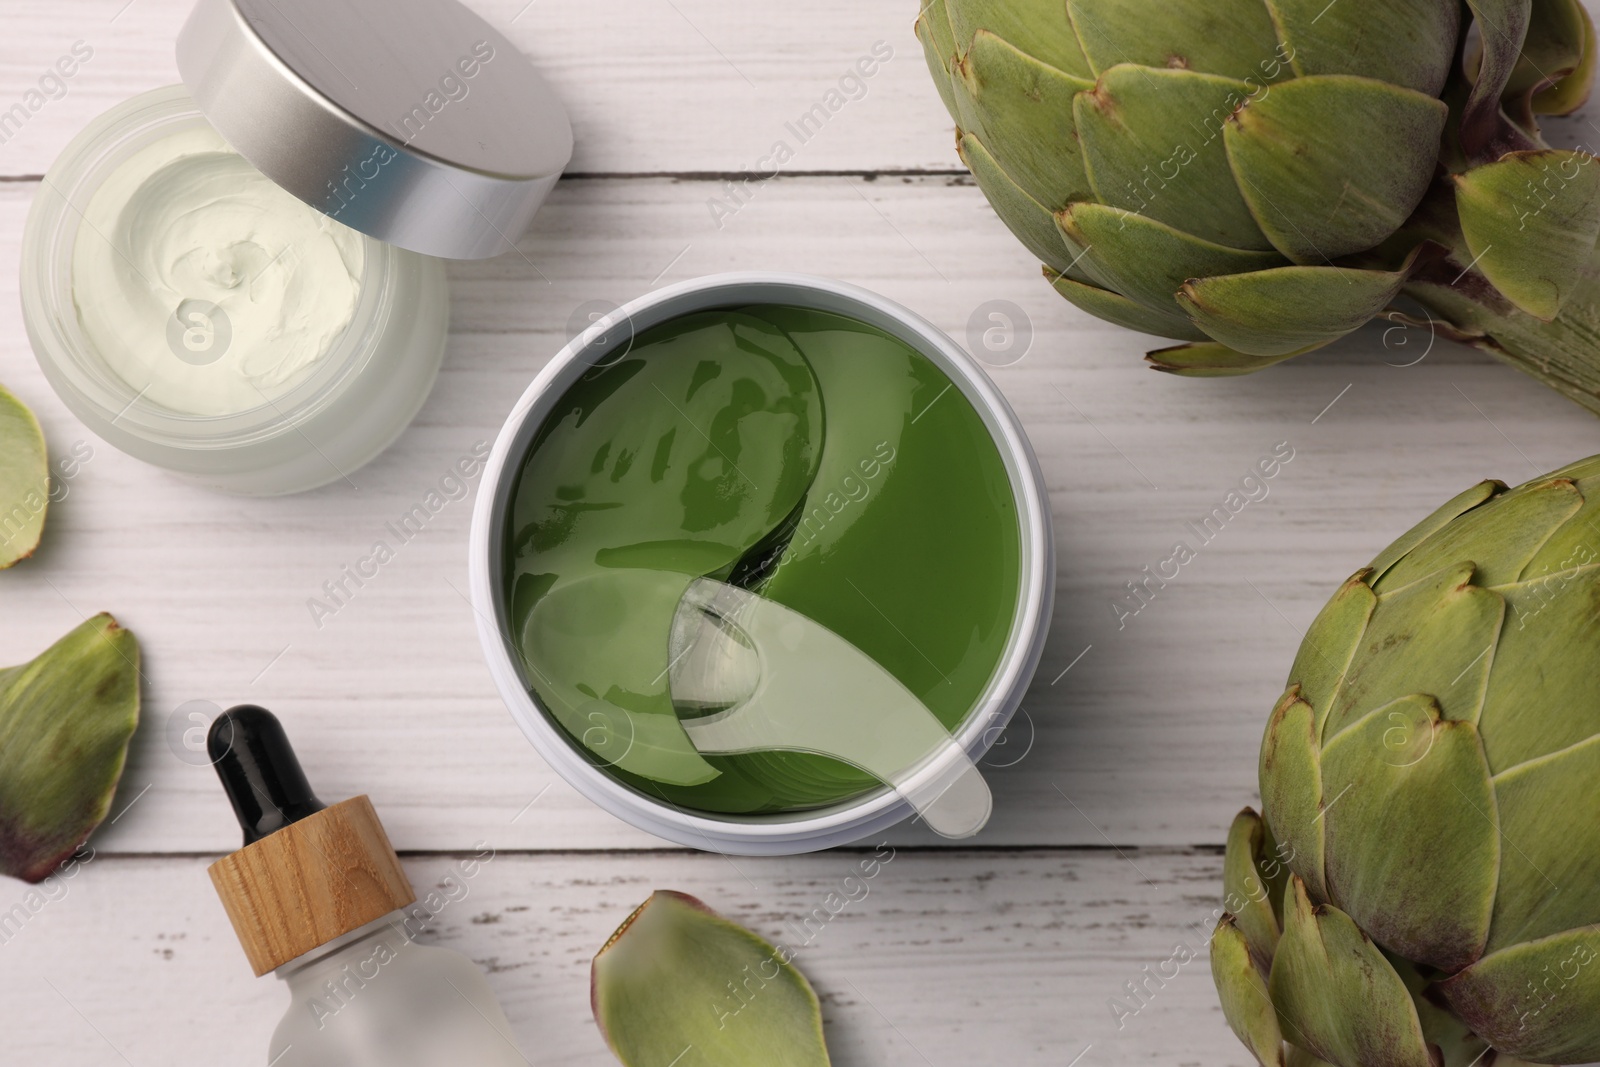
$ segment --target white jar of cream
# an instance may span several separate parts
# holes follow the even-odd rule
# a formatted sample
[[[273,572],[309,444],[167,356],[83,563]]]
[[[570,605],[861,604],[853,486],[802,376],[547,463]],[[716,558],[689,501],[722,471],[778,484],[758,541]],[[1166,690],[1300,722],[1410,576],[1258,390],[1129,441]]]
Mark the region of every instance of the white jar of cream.
[[[65,403],[92,431],[123,451],[213,489],[257,495],[290,493],[345,479],[389,445],[408,425],[431,391],[446,344],[449,304],[443,258],[481,258],[510,249],[570,157],[572,142],[564,111],[525,58],[477,16],[450,0],[201,0],[179,40],[179,64],[187,84],[148,92],[105,113],[79,134],[47,173],[28,219],[22,250],[21,295],[29,337],[45,374]],[[397,7],[416,9],[415,36],[360,34],[360,25],[406,26]]]

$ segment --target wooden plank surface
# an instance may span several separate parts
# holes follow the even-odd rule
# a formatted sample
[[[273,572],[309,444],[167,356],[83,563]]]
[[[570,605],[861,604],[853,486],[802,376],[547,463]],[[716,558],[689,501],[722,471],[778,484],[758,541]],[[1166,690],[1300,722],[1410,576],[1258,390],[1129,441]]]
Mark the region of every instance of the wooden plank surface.
[[[1221,1020],[1204,955],[1220,880],[1220,856],[1187,852],[1074,853],[899,852],[871,879],[850,886],[854,899],[824,921],[814,914],[873,851],[784,860],[740,860],[680,854],[497,856],[466,878],[455,855],[406,860],[419,894],[438,893],[419,940],[461,950],[485,967],[525,1055],[538,1067],[614,1064],[592,1022],[588,1005],[588,961],[619,922],[657,887],[688,892],[791,948],[823,1001],[827,1039],[837,1067],[953,1067],[1005,1063],[1104,1065],[1243,1067],[1249,1058]],[[92,861],[0,944],[0,984],[7,1001],[7,1063],[76,1067],[192,1067],[196,1064],[262,1064],[270,1033],[290,1004],[280,981],[253,978],[197,859],[103,858]],[[0,906],[21,898],[10,884]],[[1129,982],[1146,990],[1141,1000],[1128,993]]]

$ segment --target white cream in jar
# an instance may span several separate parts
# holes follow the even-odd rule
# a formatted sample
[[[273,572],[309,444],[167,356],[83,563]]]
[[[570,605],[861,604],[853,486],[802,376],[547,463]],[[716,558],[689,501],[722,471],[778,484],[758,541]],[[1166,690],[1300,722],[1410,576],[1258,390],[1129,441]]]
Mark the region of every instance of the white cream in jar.
[[[354,319],[361,297],[365,254],[361,235],[311,208],[267,179],[208,126],[191,126],[163,136],[120,161],[83,207],[71,263],[72,300],[82,329],[106,368],[149,402],[190,417],[229,416],[271,404],[305,380],[336,347]]]

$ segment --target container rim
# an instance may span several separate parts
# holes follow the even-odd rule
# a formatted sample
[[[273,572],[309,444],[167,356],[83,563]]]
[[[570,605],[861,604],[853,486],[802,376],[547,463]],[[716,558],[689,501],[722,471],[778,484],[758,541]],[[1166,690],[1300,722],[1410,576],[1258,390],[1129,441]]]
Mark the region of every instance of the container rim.
[[[732,854],[775,855],[812,851],[857,841],[913,815],[911,805],[887,785],[839,804],[799,812],[744,816],[688,811],[625,785],[585,758],[560,730],[527,688],[505,625],[504,599],[500,594],[505,520],[517,474],[531,438],[573,381],[637,332],[696,310],[756,303],[780,303],[842,313],[887,331],[935,362],[972,403],[998,445],[1017,504],[1020,542],[1019,595],[1006,650],[981,699],[953,738],[975,762],[991,747],[1017,709],[1042,653],[1054,601],[1054,550],[1048,496],[1037,458],[1013,410],[972,357],[929,321],[896,302],[853,284],[797,273],[746,271],[704,276],[644,294],[601,319],[572,340],[539,372],[510,412],[490,452],[474,507],[469,543],[469,583],[477,630],[491,677],[513,717],[538,752],[560,776],[591,801],[630,824],[681,845]],[[944,761],[933,760],[903,786],[910,788],[945,771]]]

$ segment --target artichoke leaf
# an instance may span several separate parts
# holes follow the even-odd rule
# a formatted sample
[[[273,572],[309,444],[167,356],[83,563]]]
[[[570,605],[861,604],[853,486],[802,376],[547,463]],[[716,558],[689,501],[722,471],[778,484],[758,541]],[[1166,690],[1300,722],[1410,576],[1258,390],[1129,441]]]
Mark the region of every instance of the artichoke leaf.
[[[1085,55],[1097,74],[1119,64],[1135,64],[1157,70],[1170,68],[1197,71],[1261,85],[1290,72],[1282,61],[1276,32],[1264,6],[1257,0],[1209,0],[1205,3],[1171,3],[1166,0],[1067,0],[1068,11]]]
[[[1211,971],[1225,1017],[1230,1027],[1263,1067],[1284,1067],[1283,1040],[1264,976],[1247,945],[1247,938],[1237,927],[1234,916],[1225,914],[1214,931],[1210,946]]]
[[[1326,801],[1326,876],[1331,899],[1375,941],[1407,958],[1453,973],[1480,957],[1487,942],[1501,861],[1500,825],[1487,763],[1473,722],[1443,719],[1432,697],[1410,696],[1378,708],[1325,744],[1322,761]]]
[[[1063,73],[1088,80],[1094,76],[1067,15],[1063,0],[932,0],[946,6],[958,51],[965,52],[980,31],[986,31],[1025,53]]]
[[[1466,102],[1459,126],[1459,135],[1462,148],[1471,164],[1483,164],[1510,151],[1536,147],[1529,135],[1515,127],[1501,109],[1502,98],[1520,59],[1532,16],[1530,0],[1466,0],[1479,30],[1482,49],[1476,77]]]
[[[1530,110],[1535,114],[1564,116],[1576,112],[1589,98],[1596,72],[1596,36],[1593,22],[1586,9],[1575,0],[1555,0],[1558,5],[1569,6],[1581,22],[1581,56],[1577,65],[1572,71],[1545,88],[1536,91],[1530,100]]]
[[[1241,353],[1217,342],[1205,339],[1194,343],[1155,350],[1147,353],[1146,359],[1155,370],[1183,377],[1232,377],[1253,373],[1314,350],[1320,345],[1277,356],[1254,356]],[[1201,339],[1207,336],[1195,327],[1194,331]]]
[[[1030,198],[1053,210],[1089,195],[1090,189],[1072,121],[1074,95],[1091,88],[1092,82],[1064,74],[1024,53],[987,30],[979,30],[967,54],[956,58],[951,82],[956,114],[964,129],[978,137],[1009,176]]]
[[[951,66],[954,59],[954,45],[943,0],[930,0],[914,24],[915,33],[922,45],[926,62],[933,80],[948,114],[954,116],[958,114],[952,79]]]
[[[48,507],[50,492],[46,445],[39,424],[30,410],[12,394],[0,386],[0,569],[5,569],[32,555],[40,540]]]
[[[591,968],[591,996],[594,1015],[610,1048],[627,1067],[663,1067],[692,1048],[692,1063],[706,1067],[745,1067],[757,1063],[779,1067],[826,1067],[831,1062],[824,1042],[819,1001],[808,981],[788,962],[793,952],[774,946],[742,927],[718,915],[692,896],[658,890],[626,920],[596,955]]]
[[[1084,282],[1095,282],[1082,265],[1078,252],[1069,248],[1056,225],[1051,211],[1029,196],[1001,166],[977,136],[958,130],[957,139],[959,154],[996,212],[1028,250],[1057,275],[1065,275]]]
[[[1476,269],[1519,309],[1546,322],[1553,320],[1578,286],[1600,234],[1600,168],[1587,152],[1545,149],[1511,153],[1454,177],[1461,228]]]
[[[139,647],[131,632],[120,627],[110,615],[100,614],[78,626],[29,663],[0,670],[0,873],[37,884],[83,844],[107,815],[139,714]]]
[[[1578,70],[1585,60],[1587,30],[1584,11],[1578,0],[1531,0],[1527,32],[1515,64],[1502,92],[1502,101],[1514,115],[1526,115],[1531,118],[1531,99],[1535,93],[1554,86]],[[1481,54],[1481,39],[1477,47]]]
[[[1396,591],[1381,592],[1360,648],[1324,721],[1321,740],[1325,749],[1336,735],[1379,708],[1415,694],[1425,694],[1437,702],[1446,718],[1477,721],[1505,614],[1505,601],[1499,594],[1474,584],[1475,564],[1462,561]]]
[[[1228,248],[1269,251],[1272,245],[1261,231],[1229,167],[1223,131],[1234,111],[1249,98],[1253,88],[1245,82],[1183,69],[1157,69],[1120,63],[1104,71],[1092,91],[1074,97],[1074,117],[1088,174],[1098,201],[1111,207],[1137,212]]]
[[[1046,267],[1045,273],[1058,293],[1076,306],[1094,316],[1122,327],[1151,335],[1196,340],[1204,339],[1206,335],[1181,315],[1166,315],[1135,302],[1116,292],[1059,274]]]
[[[1280,857],[1320,900],[1327,900],[1324,856],[1325,836],[1319,733],[1312,707],[1301,698],[1298,685],[1289,686],[1269,720],[1260,755],[1259,776],[1264,811]]]
[[[1600,736],[1595,734],[1576,744],[1497,774],[1493,781],[1501,831],[1507,844],[1500,862],[1488,953],[1578,928],[1600,927],[1600,893],[1595,892],[1595,859],[1600,853]],[[1573,704],[1585,700],[1575,694],[1593,690],[1591,660],[1588,684],[1569,698]],[[1589,695],[1590,719],[1595,697]],[[1587,647],[1594,648],[1592,631]]]
[[[1570,479],[1551,478],[1503,492],[1460,515],[1455,521],[1413,547],[1375,586],[1381,595],[1436,573],[1439,569],[1464,560],[1483,560],[1473,573],[1476,584],[1494,586],[1519,580],[1526,566],[1543,544],[1581,508],[1584,500]]]
[[[1371,571],[1363,570],[1354,575],[1344,583],[1307,629],[1306,636],[1291,668],[1288,684],[1298,684],[1301,698],[1309,703],[1316,713],[1315,728],[1318,737],[1340,686],[1361,642],[1377,603],[1377,598],[1368,584]]]
[[[1287,878],[1287,868],[1276,855],[1264,823],[1253,809],[1246,808],[1237,815],[1230,828],[1224,859],[1224,902],[1262,975],[1269,972],[1280,929],[1273,898],[1280,898]]]
[[[1118,292],[1159,312],[1181,313],[1175,297],[1184,283],[1193,278],[1246,273],[1287,264],[1278,253],[1230,248],[1194,236],[1165,223],[1126,210],[1090,202],[1071,203],[1055,217],[1064,235],[1084,250],[1097,275],[1107,279]]]
[[[1600,1061],[1600,1014],[1594,1007],[1600,1000],[1600,927],[1591,926],[1520,944],[1489,955],[1437,987],[1455,1014],[1500,1053],[1532,1062],[1574,1064]]]
[[[1371,565],[1373,583],[1381,581],[1393,567],[1419,545],[1446,527],[1458,517],[1506,490],[1505,484],[1497,480],[1485,480],[1460,493],[1389,545],[1376,557]]]
[[[1460,27],[1460,5],[1432,0],[1389,0],[1382,4],[1328,4],[1326,0],[1266,0],[1294,70],[1301,75],[1347,74],[1373,78],[1437,97],[1442,90],[1454,59]]]
[[[1284,356],[1312,347],[1327,344],[1361,327],[1389,304],[1404,283],[1405,273],[1325,266],[1285,266],[1249,273],[1198,278],[1185,283],[1178,293],[1177,302],[1210,337],[1239,351],[1256,356]]]
[[[1276,249],[1297,262],[1320,263],[1374,247],[1397,231],[1420,203],[1434,176],[1448,107],[1434,96],[1367,78],[1345,75],[1313,75],[1282,83],[1242,106],[1223,131],[1227,155],[1253,217]]]
[[[1283,1033],[1291,1043],[1338,1067],[1434,1067],[1409,991],[1389,963],[1349,916],[1330,905],[1313,905],[1302,882],[1295,878],[1286,897],[1285,927],[1268,985]]]

